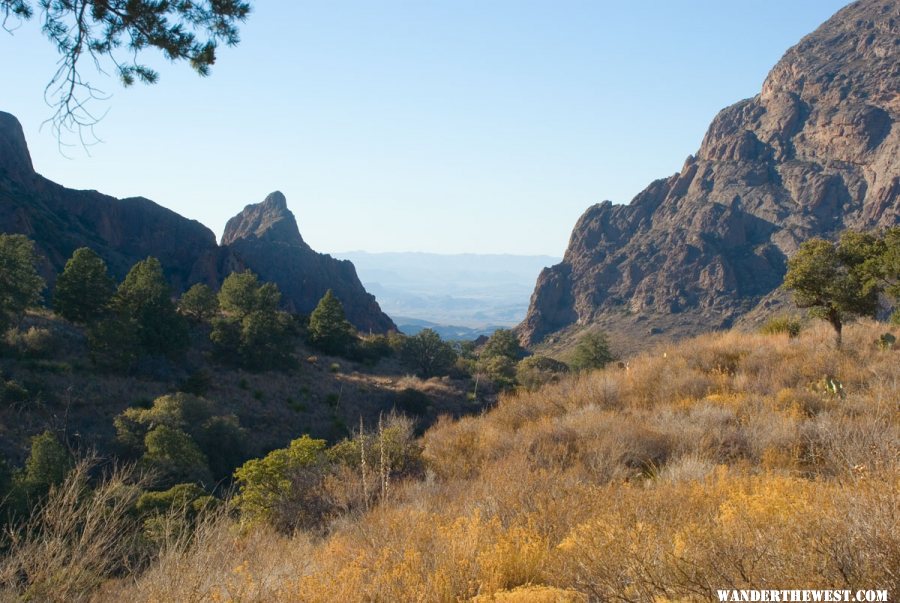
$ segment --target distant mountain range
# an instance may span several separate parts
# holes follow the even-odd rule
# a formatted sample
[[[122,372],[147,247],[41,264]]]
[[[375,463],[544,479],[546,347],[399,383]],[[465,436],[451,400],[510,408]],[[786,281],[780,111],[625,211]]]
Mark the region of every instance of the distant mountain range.
[[[353,251],[333,254],[337,257],[352,261],[365,288],[377,297],[382,310],[393,318],[403,332],[412,333],[425,327],[434,328],[447,339],[471,339],[501,327],[512,327],[525,317],[531,292],[542,269],[558,262],[559,258],[541,255],[529,256],[497,254],[443,254],[408,252],[378,253]]]

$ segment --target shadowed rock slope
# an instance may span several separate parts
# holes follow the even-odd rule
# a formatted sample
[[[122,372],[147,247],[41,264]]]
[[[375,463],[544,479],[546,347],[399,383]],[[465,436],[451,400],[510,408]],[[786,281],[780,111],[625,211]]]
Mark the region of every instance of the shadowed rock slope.
[[[540,273],[525,321],[517,328],[528,344],[554,340],[591,325],[600,326],[629,341],[624,347],[642,347],[651,336],[676,337],[729,326],[750,310],[769,303],[785,272],[787,259],[804,240],[817,235],[832,238],[845,228],[872,229],[900,223],[900,1],[862,0],[843,9],[786,53],[768,76],[759,95],[723,109],[712,122],[695,157],[690,155],[679,173],[652,183],[626,206],[607,201],[590,207],[575,224],[563,262]]]
[[[382,332],[394,328],[393,322],[380,309],[374,297],[366,292],[358,278],[352,263],[314,252],[303,241],[281,193],[273,193],[261,204],[250,206],[229,222],[222,247],[216,244],[214,233],[199,222],[188,219],[145,198],[117,199],[97,192],[68,189],[35,173],[21,126],[14,116],[0,111],[0,232],[25,234],[34,240],[46,260],[40,270],[51,285],[74,250],[83,246],[90,247],[103,257],[116,277],[121,279],[134,263],[151,255],[158,258],[175,290],[180,291],[199,281],[216,287],[231,271],[251,268],[263,278],[279,284],[286,309],[309,313],[328,288],[332,288],[345,306],[349,320],[360,330]]]

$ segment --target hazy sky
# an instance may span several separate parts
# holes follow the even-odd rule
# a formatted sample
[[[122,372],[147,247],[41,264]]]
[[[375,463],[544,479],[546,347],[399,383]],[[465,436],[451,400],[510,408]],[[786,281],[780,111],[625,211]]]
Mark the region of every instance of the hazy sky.
[[[49,128],[39,129],[50,113],[42,93],[58,58],[33,21],[10,35],[0,32],[0,57],[4,57],[0,109],[15,114],[23,124],[37,172],[68,187],[96,189],[119,197],[142,195],[210,227],[220,236],[227,218],[276,189],[284,192],[305,239],[317,250],[476,252],[562,254],[575,220],[590,204],[607,199],[626,203],[652,180],[679,171],[687,155],[696,151],[708,124],[719,109],[757,93],[768,70],[787,49],[846,3],[838,0],[632,0],[625,2],[555,0],[323,1],[257,1],[238,47],[222,51],[210,78],[200,79],[185,65],[170,66],[157,55],[147,59],[162,75],[159,84],[124,89],[115,81],[86,71],[94,85],[114,94],[97,132],[104,141],[86,154],[76,148],[63,158]]]

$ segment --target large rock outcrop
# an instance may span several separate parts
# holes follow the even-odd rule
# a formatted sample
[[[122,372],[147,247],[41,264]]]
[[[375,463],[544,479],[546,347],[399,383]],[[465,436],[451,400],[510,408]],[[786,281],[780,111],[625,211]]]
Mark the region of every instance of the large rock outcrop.
[[[352,263],[316,253],[303,242],[293,216],[287,209],[283,195],[273,192],[262,205],[250,206],[229,222],[222,246],[217,245],[214,233],[208,228],[144,198],[117,199],[97,192],[67,189],[35,173],[21,126],[14,116],[0,111],[0,232],[25,234],[34,240],[45,261],[41,271],[50,284],[75,249],[86,245],[100,254],[118,279],[122,279],[133,264],[149,256],[157,256],[176,291],[182,291],[195,282],[203,282],[216,287],[232,270],[250,268],[263,278],[279,284],[286,308],[304,312],[310,311],[327,288],[332,288],[345,305],[349,321],[362,330],[381,332],[394,328],[393,322],[380,309],[373,296],[367,293],[359,281]]]
[[[235,263],[253,270],[264,280],[278,283],[289,309],[306,313],[312,311],[327,290],[331,288],[343,305],[347,318],[358,328],[366,331],[383,332],[397,328],[390,318],[381,311],[374,297],[364,289],[351,262],[315,252],[302,239],[294,216],[288,209],[284,195],[277,191],[267,196],[263,202],[246,206],[243,211],[228,221],[221,241],[222,245],[232,256]]]
[[[679,174],[653,182],[627,206],[605,202],[590,207],[576,223],[563,262],[540,273],[527,316],[518,329],[524,341],[532,345],[559,331],[573,331],[595,324],[629,337],[631,347],[641,347],[650,335],[678,336],[728,326],[767,298],[781,284],[788,258],[804,240],[814,236],[834,237],[845,228],[872,229],[900,223],[900,4],[895,0],[862,0],[843,9],[786,53],[768,76],[760,94],[724,109],[714,118],[696,156],[689,156]]]

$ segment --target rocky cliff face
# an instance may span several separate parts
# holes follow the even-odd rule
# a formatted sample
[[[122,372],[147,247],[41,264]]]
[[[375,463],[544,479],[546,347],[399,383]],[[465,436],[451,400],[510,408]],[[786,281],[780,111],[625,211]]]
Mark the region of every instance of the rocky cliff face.
[[[251,268],[264,279],[276,282],[282,291],[287,309],[309,312],[328,288],[332,288],[345,305],[349,321],[362,330],[382,332],[395,327],[359,282],[352,264],[313,252],[303,241],[282,194],[273,192],[262,204],[250,206],[228,223],[222,246],[217,245],[213,232],[198,222],[185,218],[145,198],[118,199],[93,191],[79,191],[66,188],[35,174],[20,123],[11,114],[0,112],[0,232],[25,234],[35,241],[39,250],[46,259],[41,271],[51,284],[75,249],[87,245],[101,255],[117,278],[121,279],[134,263],[151,255],[158,258],[174,288],[179,292],[196,282],[204,282],[214,287],[234,269]]]
[[[396,328],[391,319],[381,311],[374,297],[365,291],[351,262],[315,252],[303,241],[293,214],[288,210],[284,194],[276,191],[267,196],[263,202],[246,206],[243,211],[228,221],[221,242],[223,247],[230,255],[230,264],[251,269],[264,280],[278,283],[289,309],[306,313],[311,312],[328,289],[332,289],[344,307],[348,319],[362,331],[385,332]]]
[[[787,258],[805,240],[814,236],[833,237],[846,228],[871,229],[900,223],[900,4],[896,0],[863,0],[845,8],[787,52],[766,78],[760,94],[724,109],[713,120],[697,154],[688,158],[679,174],[653,182],[628,205],[598,204],[588,209],[575,225],[563,262],[540,273],[527,316],[518,331],[528,344],[540,342],[555,332],[596,324],[634,338],[635,334],[677,336],[727,326],[759,304],[782,283]]]
[[[89,246],[102,255],[117,278],[122,278],[134,263],[151,255],[158,257],[174,287],[179,290],[194,282],[216,283],[218,249],[213,232],[198,222],[187,219],[144,198],[117,199],[94,191],[81,191],[64,188],[34,172],[21,126],[12,115],[0,111],[0,232],[12,232],[25,234],[34,240],[47,261],[43,268],[44,275],[51,284],[75,248]]]

